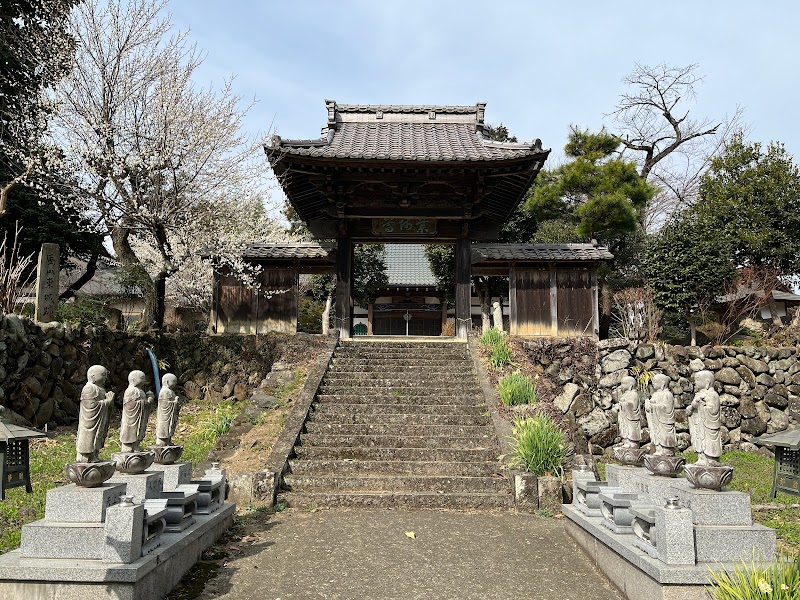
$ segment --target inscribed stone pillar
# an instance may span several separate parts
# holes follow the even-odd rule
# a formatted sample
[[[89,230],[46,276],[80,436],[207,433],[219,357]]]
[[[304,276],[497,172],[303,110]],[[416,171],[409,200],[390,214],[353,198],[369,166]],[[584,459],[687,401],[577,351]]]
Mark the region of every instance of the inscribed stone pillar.
[[[457,337],[460,339],[467,339],[471,326],[471,251],[469,239],[459,239],[456,244],[456,271],[455,276],[456,288],[455,292],[456,302],[456,325]]]
[[[351,301],[352,279],[353,249],[352,240],[349,235],[340,235],[337,239],[336,278],[336,322],[340,335],[340,339],[350,339],[351,327]]]
[[[56,312],[59,295],[59,244],[44,243],[41,248],[38,265],[37,276],[35,310],[35,320],[39,322],[50,322],[56,320]]]

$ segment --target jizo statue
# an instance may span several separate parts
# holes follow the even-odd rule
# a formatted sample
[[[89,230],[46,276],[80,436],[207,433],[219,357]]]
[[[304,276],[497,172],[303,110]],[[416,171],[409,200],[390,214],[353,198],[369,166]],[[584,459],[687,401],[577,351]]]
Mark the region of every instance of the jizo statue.
[[[671,456],[675,455],[676,441],[674,396],[668,387],[670,379],[666,374],[656,374],[653,378],[654,393],[645,401],[645,409],[651,440],[655,446],[657,455],[666,455]]]
[[[109,423],[109,416],[113,406],[114,393],[105,390],[105,385],[108,378],[108,372],[106,368],[100,365],[93,365],[87,371],[87,382],[81,391],[78,429],[76,445],[76,462],[99,462],[99,453],[105,444]]]
[[[636,389],[636,381],[632,376],[627,376],[622,379],[619,390],[620,391],[619,402],[618,423],[620,435],[624,441],[622,446],[632,448],[638,448],[642,439],[641,428],[641,419],[640,400],[638,392]]]
[[[174,374],[166,373],[162,379],[162,387],[159,394],[158,403],[156,427],[156,446],[172,446],[172,437],[176,430],[180,407],[179,398],[174,391],[177,386],[178,380]]]
[[[698,464],[716,466],[720,465],[719,458],[722,453],[721,428],[721,409],[719,396],[713,387],[715,378],[712,372],[707,370],[703,370],[694,374],[695,397],[686,412],[689,417],[690,434],[693,447],[698,454]]]
[[[141,442],[145,436],[150,412],[154,399],[154,393],[144,391],[146,380],[145,374],[139,370],[130,371],[128,378],[129,385],[124,394],[122,416],[120,431],[121,451],[124,453],[141,452]]]

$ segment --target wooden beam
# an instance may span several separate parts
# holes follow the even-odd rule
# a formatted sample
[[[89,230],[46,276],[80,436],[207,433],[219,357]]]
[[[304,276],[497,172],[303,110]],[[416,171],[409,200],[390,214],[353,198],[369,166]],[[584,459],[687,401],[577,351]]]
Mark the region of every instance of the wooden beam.
[[[455,276],[456,288],[455,292],[456,300],[456,322],[457,338],[466,340],[471,329],[471,254],[470,241],[466,238],[461,238],[456,243],[456,271]]]
[[[221,294],[221,277],[216,268],[212,272],[212,299],[210,315],[209,328],[209,333],[217,333],[218,329],[219,311],[219,306]]]
[[[518,315],[516,270],[516,266],[512,263],[509,269],[509,331],[510,335],[518,335]]]
[[[550,298],[551,331],[551,335],[555,337],[558,336],[558,308],[557,304],[558,298],[557,272],[555,263],[550,262],[549,265]]]
[[[340,234],[337,239],[336,274],[336,320],[340,335],[340,339],[348,339],[351,335],[351,302],[353,249],[352,238],[347,234]]]
[[[297,261],[294,263],[292,285],[293,288],[291,292],[292,296],[292,305],[291,309],[292,313],[290,317],[290,332],[297,333],[298,318],[299,312],[299,297],[298,299],[299,291],[299,265]]]

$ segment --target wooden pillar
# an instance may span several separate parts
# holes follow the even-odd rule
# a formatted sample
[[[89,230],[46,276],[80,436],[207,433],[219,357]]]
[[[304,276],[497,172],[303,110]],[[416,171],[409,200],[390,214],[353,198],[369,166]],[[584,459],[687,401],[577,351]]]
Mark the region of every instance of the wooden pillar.
[[[595,339],[599,339],[599,291],[598,284],[597,267],[591,269],[590,276],[590,281],[592,292],[593,327]]]
[[[549,263],[549,270],[550,296],[551,336],[558,336],[558,308],[557,304],[558,298],[557,273],[556,267],[554,263]]]
[[[353,248],[351,237],[346,234],[338,235],[337,242],[336,273],[336,320],[340,335],[340,339],[348,339],[351,335],[351,316],[352,312],[351,303]]]
[[[367,335],[370,336],[375,335],[373,334],[374,312],[374,303],[370,303],[368,306],[368,316],[367,331]]]
[[[212,299],[208,332],[213,334],[218,333],[220,301],[221,297],[221,276],[215,267],[212,272]]]
[[[289,325],[288,329],[289,333],[296,334],[297,330],[299,311],[299,265],[298,261],[294,261],[293,265],[292,282],[292,289],[290,292],[292,296],[291,314],[289,316]]]
[[[441,300],[441,328],[442,326],[441,334],[444,335],[444,330],[447,324],[447,320],[448,304],[445,300]]]
[[[459,239],[456,244],[456,269],[455,276],[456,288],[455,292],[456,304],[455,316],[456,320],[456,330],[458,339],[467,339],[471,326],[471,251],[469,239]]]
[[[509,335],[518,335],[517,289],[516,274],[516,269],[515,264],[512,263],[509,269]]]

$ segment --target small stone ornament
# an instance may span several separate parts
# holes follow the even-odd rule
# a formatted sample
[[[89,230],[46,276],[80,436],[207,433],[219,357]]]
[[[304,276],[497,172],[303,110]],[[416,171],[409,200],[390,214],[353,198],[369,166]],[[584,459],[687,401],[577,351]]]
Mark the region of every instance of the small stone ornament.
[[[640,398],[636,388],[636,381],[633,377],[627,376],[621,380],[619,402],[618,423],[620,434],[623,439],[622,445],[614,448],[615,458],[622,463],[628,465],[639,465],[646,451],[640,447],[642,437],[641,430],[641,419]]]
[[[158,402],[156,428],[156,445],[150,448],[155,455],[155,463],[160,464],[173,464],[182,456],[183,446],[173,444],[172,439],[177,427],[180,405],[180,400],[175,391],[178,380],[174,374],[166,373],[162,379],[162,387],[159,395]]]
[[[106,391],[104,386],[108,378],[108,370],[100,365],[93,365],[87,371],[87,382],[81,393],[78,429],[76,443],[76,462],[66,464],[66,479],[80,487],[98,487],[113,476],[116,466],[115,461],[100,461],[99,454],[105,444],[109,423],[109,416],[113,406],[114,393]]]
[[[135,370],[130,372],[128,379],[129,385],[124,394],[122,417],[120,429],[121,452],[112,454],[112,458],[117,462],[117,470],[123,473],[132,474],[142,473],[153,463],[155,456],[153,452],[141,451],[141,442],[146,434],[147,424],[154,397],[153,393],[144,391],[147,376],[141,371]]]

